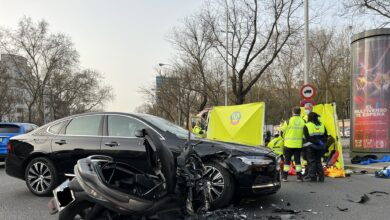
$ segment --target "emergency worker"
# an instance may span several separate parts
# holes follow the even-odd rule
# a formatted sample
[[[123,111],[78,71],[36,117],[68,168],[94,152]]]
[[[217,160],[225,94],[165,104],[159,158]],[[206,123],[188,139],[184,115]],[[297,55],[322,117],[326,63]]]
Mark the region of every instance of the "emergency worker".
[[[302,166],[303,164],[305,168],[304,171],[303,176],[306,176],[308,173],[308,168],[307,163],[308,165],[307,153],[308,149],[307,147],[308,145],[303,144],[301,154],[303,160],[302,162]],[[302,118],[304,119],[305,123],[307,123],[308,119],[308,115],[313,111],[313,107],[312,103],[305,103],[304,106],[304,114]]]
[[[305,122],[300,115],[301,111],[300,107],[294,107],[292,112],[293,116],[289,119],[287,123],[284,123],[282,129],[284,137],[284,157],[285,161],[282,179],[283,182],[287,181],[288,173],[290,169],[290,163],[293,155],[296,168],[297,176],[297,181],[302,182],[303,180],[302,175],[301,156],[301,152],[303,140],[303,127],[305,126]]]
[[[203,138],[204,136],[205,131],[203,130],[201,126],[200,121],[197,121],[193,129],[192,128],[192,132],[198,136],[199,138]]]
[[[273,139],[268,143],[267,147],[268,147],[276,154],[281,157],[283,156],[283,139],[279,134],[275,135]]]
[[[319,115],[311,111],[308,116],[308,121],[303,129],[304,134],[305,138],[304,140],[306,145],[308,149],[307,153],[308,161],[308,175],[305,179],[313,182],[317,182],[317,175],[319,182],[324,182],[324,172],[321,161],[322,155],[324,154],[328,135],[324,124],[319,121]]]

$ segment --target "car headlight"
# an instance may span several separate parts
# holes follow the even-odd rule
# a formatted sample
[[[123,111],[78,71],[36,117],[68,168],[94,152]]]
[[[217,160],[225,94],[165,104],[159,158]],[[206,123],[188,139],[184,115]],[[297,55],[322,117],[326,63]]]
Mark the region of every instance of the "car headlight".
[[[270,158],[262,156],[241,156],[237,157],[239,159],[244,163],[248,165],[267,165],[273,162],[274,161]]]

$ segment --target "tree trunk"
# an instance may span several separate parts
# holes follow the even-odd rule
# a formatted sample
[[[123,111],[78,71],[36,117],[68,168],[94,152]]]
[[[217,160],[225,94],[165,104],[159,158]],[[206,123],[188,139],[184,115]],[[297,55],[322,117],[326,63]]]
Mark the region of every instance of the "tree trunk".
[[[245,95],[243,94],[238,92],[236,95],[236,100],[235,104],[240,105],[238,104],[243,104],[245,100]]]

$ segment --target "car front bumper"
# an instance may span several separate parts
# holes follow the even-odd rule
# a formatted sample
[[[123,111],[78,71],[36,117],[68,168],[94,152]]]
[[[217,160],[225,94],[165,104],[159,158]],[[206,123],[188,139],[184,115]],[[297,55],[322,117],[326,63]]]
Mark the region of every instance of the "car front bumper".
[[[244,163],[240,160],[236,158],[232,158],[227,161],[227,164],[231,171],[235,180],[237,188],[236,188],[239,194],[244,197],[248,197],[256,195],[264,195],[276,193],[281,187],[281,181],[279,165],[275,159],[272,163],[264,165],[248,165]]]

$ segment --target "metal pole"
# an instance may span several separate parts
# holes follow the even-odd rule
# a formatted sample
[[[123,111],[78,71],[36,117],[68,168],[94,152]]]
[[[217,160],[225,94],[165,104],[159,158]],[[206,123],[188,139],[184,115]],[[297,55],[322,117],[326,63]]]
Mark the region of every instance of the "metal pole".
[[[308,8],[308,1],[310,0],[305,0],[304,3],[304,15],[305,25],[304,29],[305,45],[305,52],[304,50],[305,61],[304,80],[304,84],[308,84],[308,76],[310,67],[309,62],[309,24],[308,19],[309,15]]]
[[[228,83],[229,73],[228,56],[228,42],[229,44],[228,37],[228,16],[228,4],[226,0],[226,68],[225,91],[225,106],[229,105],[228,104]]]

